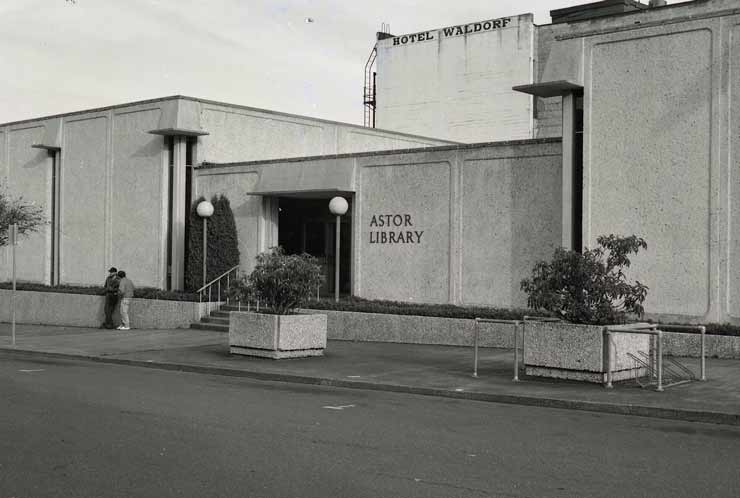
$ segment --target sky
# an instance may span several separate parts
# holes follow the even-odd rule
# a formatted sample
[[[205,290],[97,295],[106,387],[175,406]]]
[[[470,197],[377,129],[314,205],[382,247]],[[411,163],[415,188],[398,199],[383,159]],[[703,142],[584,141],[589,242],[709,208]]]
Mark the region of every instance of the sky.
[[[382,23],[389,24],[391,33],[401,34],[532,12],[537,25],[550,23],[549,10],[585,3],[589,0],[325,0],[0,0],[0,124],[9,122],[172,95],[183,95],[362,125],[363,113],[362,96],[364,67]]]

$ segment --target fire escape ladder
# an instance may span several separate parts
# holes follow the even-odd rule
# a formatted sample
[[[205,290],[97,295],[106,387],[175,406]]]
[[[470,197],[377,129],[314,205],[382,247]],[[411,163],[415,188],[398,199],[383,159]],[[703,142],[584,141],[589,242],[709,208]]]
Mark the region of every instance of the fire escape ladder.
[[[376,93],[375,79],[376,79],[375,63],[377,54],[377,46],[374,46],[369,56],[365,66],[363,98],[364,108],[364,126],[375,128]]]

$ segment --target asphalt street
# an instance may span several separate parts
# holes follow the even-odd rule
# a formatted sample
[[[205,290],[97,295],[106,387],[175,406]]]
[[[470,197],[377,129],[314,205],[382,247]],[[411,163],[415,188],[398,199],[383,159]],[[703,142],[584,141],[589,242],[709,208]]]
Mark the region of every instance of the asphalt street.
[[[388,393],[271,382],[68,360],[0,357],[0,498],[85,497],[353,497],[740,497],[740,428],[736,427]]]

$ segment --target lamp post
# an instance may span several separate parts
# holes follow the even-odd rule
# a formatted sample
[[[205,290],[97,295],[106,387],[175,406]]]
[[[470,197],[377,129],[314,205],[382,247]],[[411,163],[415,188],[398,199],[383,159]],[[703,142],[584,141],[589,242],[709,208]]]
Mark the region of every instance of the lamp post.
[[[18,234],[18,227],[16,223],[13,223],[10,227],[10,243],[12,247],[12,346],[16,346],[16,249]]]
[[[340,222],[341,216],[347,212],[348,208],[348,202],[342,197],[337,196],[337,197],[332,198],[329,204],[329,209],[332,214],[336,215],[336,235],[335,258],[335,301],[339,302],[339,283],[340,249]]]
[[[197,213],[203,220],[203,281],[202,286],[206,286],[206,276],[207,246],[207,221],[210,216],[212,216],[214,209],[213,205],[209,202],[204,200],[197,205]]]

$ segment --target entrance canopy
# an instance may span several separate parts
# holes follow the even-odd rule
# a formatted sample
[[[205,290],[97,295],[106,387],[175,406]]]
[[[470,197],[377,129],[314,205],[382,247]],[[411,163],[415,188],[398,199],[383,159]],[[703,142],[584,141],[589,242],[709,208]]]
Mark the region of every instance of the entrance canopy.
[[[348,157],[339,159],[325,159],[302,161],[285,161],[267,165],[261,169],[259,179],[254,189],[250,194],[268,196],[324,197],[328,194],[352,193],[356,191],[354,161]]]

